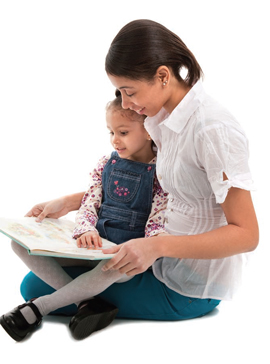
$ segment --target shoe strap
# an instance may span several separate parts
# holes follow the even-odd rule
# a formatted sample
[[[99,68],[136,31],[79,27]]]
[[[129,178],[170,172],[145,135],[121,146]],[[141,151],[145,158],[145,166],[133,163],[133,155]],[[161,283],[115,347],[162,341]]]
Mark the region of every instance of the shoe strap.
[[[24,304],[18,307],[20,308],[20,309],[24,307],[29,306],[35,314],[37,318],[38,321],[41,321],[42,320],[42,316],[36,305],[34,304],[30,301],[29,301]]]

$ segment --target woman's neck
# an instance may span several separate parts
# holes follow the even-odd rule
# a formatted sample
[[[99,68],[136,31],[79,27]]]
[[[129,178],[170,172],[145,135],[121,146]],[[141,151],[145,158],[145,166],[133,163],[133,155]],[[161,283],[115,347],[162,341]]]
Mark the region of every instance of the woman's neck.
[[[183,99],[190,90],[192,86],[187,85],[184,81],[179,82],[175,77],[171,78],[168,91],[169,95],[167,101],[164,105],[165,110],[169,113],[171,113],[175,108]]]

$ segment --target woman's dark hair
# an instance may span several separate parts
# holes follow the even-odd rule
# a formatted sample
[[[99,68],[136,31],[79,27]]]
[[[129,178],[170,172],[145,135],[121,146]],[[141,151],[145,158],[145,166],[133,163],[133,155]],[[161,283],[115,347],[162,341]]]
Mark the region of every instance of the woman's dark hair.
[[[178,36],[162,25],[156,22],[149,20],[136,20],[129,23],[122,28],[113,40],[106,57],[105,66],[106,72],[111,75],[125,77],[136,80],[144,79],[148,81],[153,79],[157,70],[160,66],[164,65],[170,68],[176,78],[180,81],[182,80],[180,73],[181,69],[187,69],[187,74],[184,81],[190,86],[194,85],[203,75],[201,67],[192,53]]]

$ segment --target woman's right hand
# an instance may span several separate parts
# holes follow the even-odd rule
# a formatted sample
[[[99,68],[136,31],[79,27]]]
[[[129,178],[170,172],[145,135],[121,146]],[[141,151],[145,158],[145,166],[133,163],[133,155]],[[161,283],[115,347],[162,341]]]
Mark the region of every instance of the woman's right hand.
[[[28,217],[36,217],[36,222],[41,222],[45,217],[52,218],[59,218],[65,215],[69,212],[69,209],[66,207],[65,198],[63,197],[56,199],[46,202],[35,205],[25,216]]]

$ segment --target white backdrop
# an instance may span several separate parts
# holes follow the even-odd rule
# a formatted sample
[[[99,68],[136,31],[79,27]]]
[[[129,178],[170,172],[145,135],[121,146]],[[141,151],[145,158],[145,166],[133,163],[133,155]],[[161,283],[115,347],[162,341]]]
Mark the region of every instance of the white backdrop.
[[[86,190],[88,183],[88,175],[99,157],[111,150],[108,133],[105,126],[105,104],[114,97],[114,89],[104,72],[104,60],[111,41],[122,26],[133,19],[146,18],[160,22],[179,35],[196,56],[205,74],[204,85],[206,90],[228,108],[238,119],[244,128],[250,141],[250,164],[257,187],[253,197],[261,229],[260,247],[254,252],[243,289],[232,303],[223,303],[214,314],[200,320],[172,323],[117,321],[108,329],[80,343],[76,342],[69,336],[65,318],[58,325],[58,320],[48,319],[43,323],[43,328],[30,339],[16,347],[14,356],[23,363],[33,359],[46,363],[52,355],[44,345],[57,349],[65,362],[70,363],[77,359],[81,360],[88,354],[90,360],[98,360],[99,354],[93,353],[94,349],[107,355],[111,351],[110,361],[114,363],[125,360],[132,363],[141,359],[145,349],[145,361],[160,363],[171,359],[177,361],[188,360],[192,363],[203,358],[209,362],[256,362],[262,357],[261,363],[267,363],[266,339],[261,325],[269,325],[268,308],[269,255],[267,209],[270,201],[268,190],[269,177],[268,158],[270,154],[268,133],[269,115],[269,26],[267,1],[232,0],[222,1],[199,0],[135,1],[76,1],[66,0],[28,1],[0,0],[0,156],[1,160],[0,177],[0,216],[22,216],[36,203],[71,193]],[[20,281],[27,270],[10,249],[8,239],[0,235],[1,253],[0,263],[1,283],[0,315],[22,302],[19,292]],[[1,352],[9,354],[15,347],[13,341],[0,329]],[[33,348],[35,352],[34,358],[30,353]]]

